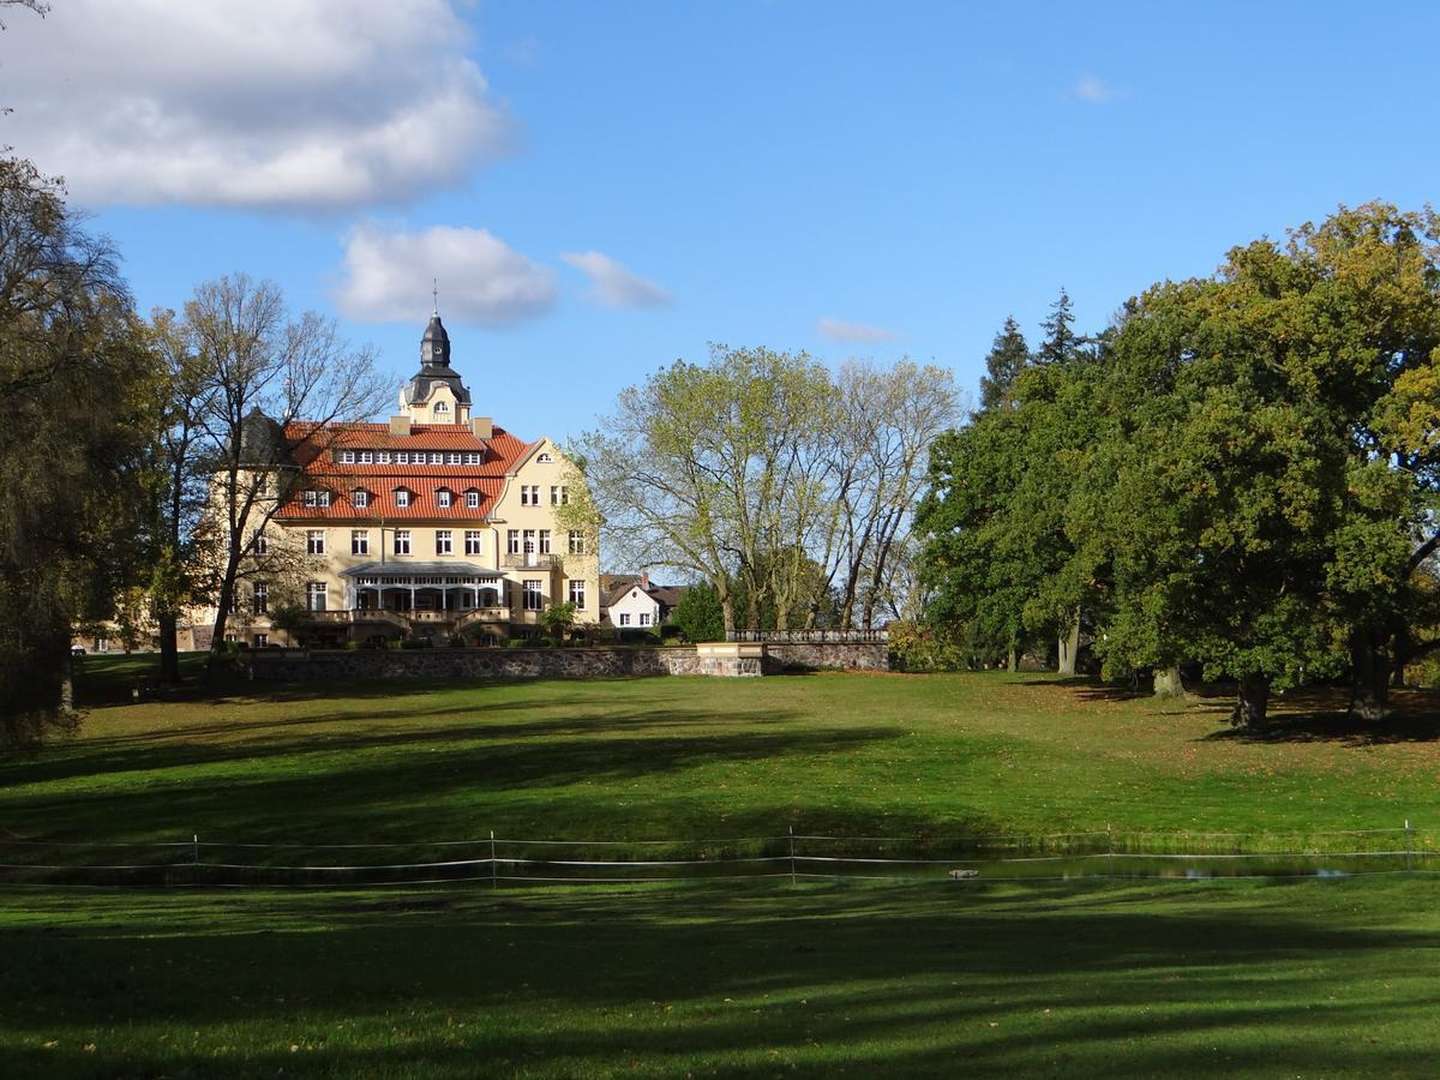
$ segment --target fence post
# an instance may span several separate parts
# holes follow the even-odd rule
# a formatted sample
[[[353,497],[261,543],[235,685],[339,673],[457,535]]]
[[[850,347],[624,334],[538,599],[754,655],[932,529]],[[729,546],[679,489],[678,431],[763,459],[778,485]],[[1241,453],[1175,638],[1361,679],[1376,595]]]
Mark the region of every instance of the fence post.
[[[1405,821],[1405,868],[1407,872],[1412,870],[1412,832],[1411,821],[1407,818]]]
[[[198,833],[192,833],[192,884],[198,885],[200,876],[199,863]]]
[[[792,880],[792,886],[797,883],[795,855],[795,846],[794,829],[793,824],[789,826],[790,875]]]
[[[490,830],[490,856],[492,875],[492,890],[498,888],[498,867],[496,861],[496,850],[494,829]]]

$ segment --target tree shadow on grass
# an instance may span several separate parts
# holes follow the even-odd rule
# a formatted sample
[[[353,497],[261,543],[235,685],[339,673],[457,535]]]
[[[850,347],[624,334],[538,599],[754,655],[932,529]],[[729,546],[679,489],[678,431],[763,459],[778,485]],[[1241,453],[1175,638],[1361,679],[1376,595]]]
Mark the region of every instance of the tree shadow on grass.
[[[1435,742],[1440,739],[1440,695],[1428,690],[1395,690],[1391,692],[1392,715],[1384,721],[1365,721],[1348,713],[1349,692],[1345,689],[1320,687],[1293,690],[1272,699],[1267,726],[1259,729],[1227,727],[1205,736],[1204,741],[1250,743],[1333,743],[1352,748],[1401,743]]]
[[[12,833],[58,839],[77,833],[90,841],[103,823],[121,823],[130,835],[196,831],[240,841],[319,836],[334,840],[359,840],[449,829],[457,815],[468,814],[472,833],[478,806],[493,802],[492,819],[526,813],[517,793],[596,784],[597,811],[622,798],[624,781],[653,781],[668,799],[677,796],[673,774],[717,765],[844,754],[900,735],[889,727],[790,725],[791,713],[774,713],[767,725],[726,723],[709,712],[678,709],[641,709],[577,721],[573,718],[322,735],[304,728],[291,738],[271,738],[253,744],[196,741],[172,745],[127,747],[11,770],[11,780],[63,781],[136,770],[157,772],[156,781],[96,788],[66,785],[55,791],[37,790],[8,824]],[[187,771],[182,782],[166,781],[165,771]],[[635,806],[646,806],[646,796],[636,792]],[[310,761],[323,762],[312,774],[306,767]],[[388,816],[380,807],[400,808]]]
[[[164,896],[94,901],[88,922],[73,917],[73,899],[57,898],[50,920],[62,933],[4,932],[0,992],[16,1005],[7,1025],[24,1041],[8,1054],[14,1065],[48,1075],[383,1075],[468,1076],[489,1072],[546,1075],[832,1075],[844,1069],[862,1075],[1229,1076],[1239,1072],[1418,1075],[1437,1045],[1424,1020],[1440,1003],[1412,958],[1440,946],[1436,933],[1336,924],[1283,897],[1184,892],[1151,886],[1080,894],[1064,887],[1013,891],[856,888],[843,884],[811,888],[679,889],[554,895],[530,890],[511,897],[447,891],[442,907],[418,895],[407,910],[366,898]],[[1414,1023],[1424,1034],[1396,1040],[1391,1023]]]

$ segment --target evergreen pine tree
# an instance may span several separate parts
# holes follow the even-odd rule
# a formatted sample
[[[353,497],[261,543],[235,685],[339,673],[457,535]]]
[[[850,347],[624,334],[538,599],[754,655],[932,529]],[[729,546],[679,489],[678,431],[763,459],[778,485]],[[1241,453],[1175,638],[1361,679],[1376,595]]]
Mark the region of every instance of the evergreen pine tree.
[[[998,408],[1009,400],[1014,382],[1030,358],[1029,350],[1022,333],[1013,316],[1008,316],[1000,332],[995,336],[991,351],[986,358],[986,374],[980,379],[980,402],[982,411]]]
[[[1049,315],[1042,325],[1045,335],[1036,355],[1036,362],[1042,364],[1063,363],[1073,358],[1082,343],[1072,329],[1074,318],[1071,300],[1063,287]]]

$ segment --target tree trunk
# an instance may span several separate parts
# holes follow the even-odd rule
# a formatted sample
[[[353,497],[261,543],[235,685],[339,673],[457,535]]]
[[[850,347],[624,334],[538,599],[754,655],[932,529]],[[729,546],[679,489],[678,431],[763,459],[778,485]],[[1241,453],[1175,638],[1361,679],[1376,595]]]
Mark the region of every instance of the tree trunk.
[[[173,684],[179,683],[180,679],[178,660],[178,614],[173,612],[156,612],[156,619],[159,633],[160,655],[160,677],[162,682]]]
[[[1007,671],[1011,673],[1018,673],[1018,660],[1019,662],[1018,650],[1013,646],[1008,650],[1007,661]]]
[[[67,643],[61,678],[59,702],[59,711],[63,717],[68,717],[74,710],[74,658]]]
[[[1391,673],[1388,658],[1376,644],[1373,636],[1368,633],[1358,633],[1352,638],[1351,649],[1352,671],[1352,694],[1349,712],[1352,718],[1368,722],[1380,722],[1389,715],[1388,698],[1388,686]]]
[[[1080,632],[1080,614],[1077,608],[1070,622],[1058,639],[1058,675],[1075,676]]]
[[[1262,674],[1250,674],[1239,680],[1237,700],[1231,721],[1237,726],[1250,730],[1258,730],[1266,725],[1268,702],[1270,691],[1270,676]]]
[[[1402,626],[1395,635],[1390,678],[1390,687],[1395,688],[1403,688],[1405,684],[1405,670],[1410,660],[1413,647],[1413,641],[1408,628]]]
[[[1158,697],[1180,697],[1184,695],[1184,688],[1179,666],[1162,667],[1154,670],[1154,695]]]

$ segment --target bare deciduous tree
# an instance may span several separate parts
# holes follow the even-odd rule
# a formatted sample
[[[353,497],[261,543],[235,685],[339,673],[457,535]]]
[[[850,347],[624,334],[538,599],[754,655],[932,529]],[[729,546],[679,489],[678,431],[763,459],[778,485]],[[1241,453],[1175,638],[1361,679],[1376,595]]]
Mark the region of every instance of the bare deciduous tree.
[[[212,467],[208,517],[215,544],[215,616],[211,649],[222,648],[226,623],[255,537],[294,495],[301,476],[295,460],[324,451],[335,434],[334,423],[369,418],[382,410],[393,388],[375,370],[373,349],[353,347],[338,335],[334,321],[309,311],[292,320],[277,286],[238,273],[199,285],[185,309],[185,318],[204,377],[204,405],[200,420]]]

